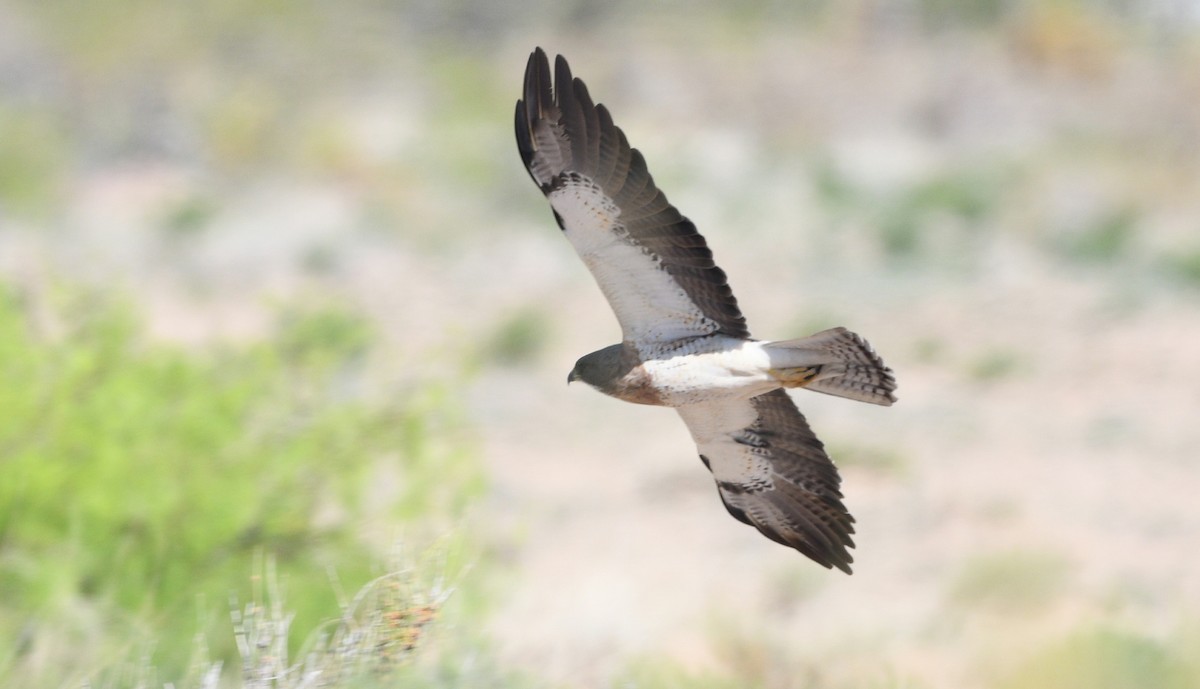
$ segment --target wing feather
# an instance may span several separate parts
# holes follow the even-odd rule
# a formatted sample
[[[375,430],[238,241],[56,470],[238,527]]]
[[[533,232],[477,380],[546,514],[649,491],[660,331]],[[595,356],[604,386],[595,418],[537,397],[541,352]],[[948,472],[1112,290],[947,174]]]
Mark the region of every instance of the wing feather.
[[[847,549],[853,547],[854,520],[843,505],[838,471],[790,397],[780,389],[746,400],[722,400],[677,408],[698,446],[701,457],[714,476],[722,502],[733,517],[753,526],[772,540],[791,547],[824,566],[850,573],[853,559]]]
[[[595,174],[595,180],[603,189],[611,186],[614,171],[617,166],[620,155],[620,148],[623,137],[617,135],[621,132],[615,127],[608,109],[601,105],[596,105],[600,137]]]
[[[516,140],[527,171],[549,199],[558,222],[595,277],[620,322],[626,340],[639,347],[657,345],[667,341],[721,333],[736,337],[750,336],[724,272],[714,265],[710,248],[692,223],[674,208],[655,184],[641,153],[632,148],[604,105],[595,105],[584,82],[572,76],[567,60],[558,55],[552,73],[546,53],[539,48],[531,54],[526,70],[523,97],[516,105]]]
[[[585,159],[594,161],[597,169],[600,157],[600,148],[602,136],[600,129],[599,115],[586,86],[582,80],[576,78],[573,82],[573,88],[583,116],[586,128],[586,146]]]
[[[618,147],[616,164],[614,165],[613,174],[609,184],[604,187],[607,194],[611,197],[620,192],[629,177],[629,170],[633,161],[632,155],[633,151],[623,131],[614,125],[614,130]]]

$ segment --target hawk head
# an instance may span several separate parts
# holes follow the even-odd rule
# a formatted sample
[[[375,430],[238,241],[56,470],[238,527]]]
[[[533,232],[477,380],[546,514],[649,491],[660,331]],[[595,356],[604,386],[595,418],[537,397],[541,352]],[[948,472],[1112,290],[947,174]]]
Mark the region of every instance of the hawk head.
[[[568,384],[575,381],[580,380],[602,391],[609,389],[623,375],[622,366],[622,344],[616,344],[588,354],[578,360],[568,376]]]

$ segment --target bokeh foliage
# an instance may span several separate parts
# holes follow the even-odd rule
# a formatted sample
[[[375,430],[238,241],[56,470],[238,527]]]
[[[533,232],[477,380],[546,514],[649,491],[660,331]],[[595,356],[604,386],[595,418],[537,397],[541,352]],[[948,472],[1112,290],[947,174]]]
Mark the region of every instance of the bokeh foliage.
[[[1052,644],[1018,666],[1015,670],[996,685],[998,689],[1039,689],[1046,686],[1061,689],[1125,689],[1135,687],[1155,687],[1159,689],[1182,689],[1193,686],[1197,676],[1197,666],[1193,651],[1182,651],[1152,638],[1128,632],[1104,628],[1097,628],[1079,632],[1056,644]]]
[[[69,652],[71,639],[96,632],[74,622],[96,616],[113,620],[151,620],[161,662],[170,671],[194,651],[193,636],[204,618],[223,618],[229,593],[244,589],[257,552],[276,558],[299,629],[310,629],[337,611],[330,571],[349,587],[366,582],[379,558],[359,534],[368,514],[363,496],[382,461],[400,474],[384,515],[395,520],[418,515],[432,523],[452,518],[481,483],[468,451],[427,437],[450,432],[457,419],[445,394],[427,386],[390,403],[345,393],[346,362],[362,353],[370,332],[348,315],[324,311],[289,319],[276,342],[195,352],[146,341],[129,309],[118,300],[74,291],[41,313],[9,289],[0,293],[0,562],[0,647],[0,676],[28,660]],[[210,643],[220,655],[231,643],[227,621],[217,620]]]

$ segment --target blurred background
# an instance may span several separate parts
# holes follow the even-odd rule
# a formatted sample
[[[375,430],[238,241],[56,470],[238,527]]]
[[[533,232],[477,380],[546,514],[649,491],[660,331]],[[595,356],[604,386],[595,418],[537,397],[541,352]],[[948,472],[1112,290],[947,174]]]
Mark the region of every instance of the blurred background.
[[[906,0],[689,2],[305,1],[0,0],[0,684],[7,686],[299,686],[299,676],[250,671],[316,655],[379,657],[348,686],[643,687],[879,689],[1186,688],[1200,683],[1200,28],[1200,4],[1190,0]],[[564,55],[647,159],[660,187],[705,233],[757,336],[782,340],[840,324],[864,334],[897,372],[900,403],[887,410],[801,392],[795,398],[843,471],[847,504],[859,520],[855,576],[826,571],[728,517],[674,412],[623,404],[562,380],[578,356],[618,340],[616,321],[520,164],[511,129],[527,53],[536,45]],[[354,619],[351,599],[389,571],[402,579]]]

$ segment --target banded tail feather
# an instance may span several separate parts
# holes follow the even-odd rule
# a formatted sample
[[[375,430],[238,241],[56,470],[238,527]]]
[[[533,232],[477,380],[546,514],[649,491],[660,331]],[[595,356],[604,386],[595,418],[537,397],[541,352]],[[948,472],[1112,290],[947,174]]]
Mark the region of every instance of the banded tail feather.
[[[771,373],[786,387],[801,387],[823,393],[869,403],[889,406],[895,402],[896,381],[892,372],[864,338],[842,327],[836,327],[804,338],[764,343],[764,347],[771,358]]]

